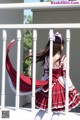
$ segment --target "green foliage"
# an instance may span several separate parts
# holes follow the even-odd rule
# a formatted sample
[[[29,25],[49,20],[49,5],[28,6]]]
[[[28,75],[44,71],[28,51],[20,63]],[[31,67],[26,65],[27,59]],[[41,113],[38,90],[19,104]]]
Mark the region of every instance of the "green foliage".
[[[24,50],[26,48],[27,49],[31,49],[32,47],[32,34],[31,30],[27,29],[24,29],[24,43],[23,41]],[[31,24],[32,22],[32,16],[29,15],[27,16],[24,15],[24,24]]]
[[[23,63],[23,74],[29,76],[30,76],[29,72],[29,68],[31,64],[31,59],[29,58],[25,60],[24,58]]]
[[[24,33],[24,39],[23,43],[24,49],[26,48],[27,49],[31,49],[32,47],[32,34],[31,30],[26,30],[25,28]]]
[[[24,17],[24,23],[27,24],[31,24],[32,22],[32,16],[30,15],[26,16],[25,14]]]
[[[23,55],[24,53],[23,58],[23,73],[24,75],[28,75],[29,77],[29,68],[31,64],[31,62],[30,58],[26,59],[25,58],[28,54],[29,56],[29,49],[33,48],[32,47],[32,31],[28,29],[24,29],[24,34],[23,47]],[[29,15],[27,16],[24,15],[24,24],[28,24],[32,23],[32,16]]]

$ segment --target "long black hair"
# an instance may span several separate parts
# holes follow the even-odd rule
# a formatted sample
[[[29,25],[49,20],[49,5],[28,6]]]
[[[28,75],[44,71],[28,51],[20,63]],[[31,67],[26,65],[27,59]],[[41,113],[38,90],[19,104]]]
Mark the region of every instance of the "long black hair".
[[[46,56],[49,57],[50,49],[50,40],[48,40],[48,42],[46,46],[42,51],[41,49],[38,53],[37,51],[36,58],[36,62],[42,62],[42,64],[43,66],[45,62],[45,58]],[[61,45],[64,45],[64,39],[59,38],[61,37],[55,36],[55,41],[53,43],[53,56],[57,54],[59,51],[61,55],[62,53]],[[31,56],[27,56],[26,58],[31,57],[33,57],[33,55],[29,55]]]

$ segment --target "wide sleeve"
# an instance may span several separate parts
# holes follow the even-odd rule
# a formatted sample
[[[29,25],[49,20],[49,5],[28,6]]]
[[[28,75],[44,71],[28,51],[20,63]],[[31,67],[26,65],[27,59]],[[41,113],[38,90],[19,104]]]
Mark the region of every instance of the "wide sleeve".
[[[63,62],[62,75],[66,86],[66,66],[67,62],[66,59],[66,55]],[[73,86],[70,76],[70,72],[68,78],[70,79],[68,79],[69,87],[72,88]],[[70,67],[69,70],[70,71]]]

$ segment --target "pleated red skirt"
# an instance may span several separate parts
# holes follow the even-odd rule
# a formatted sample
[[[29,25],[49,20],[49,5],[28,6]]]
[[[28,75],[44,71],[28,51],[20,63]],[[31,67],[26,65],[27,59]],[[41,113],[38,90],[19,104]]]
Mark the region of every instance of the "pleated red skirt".
[[[52,110],[55,111],[64,111],[65,109],[65,89],[58,81],[57,83],[53,85],[52,90]],[[40,108],[40,109],[44,110],[48,108],[48,91],[46,91],[42,89],[42,90],[36,93],[36,107]],[[70,110],[76,107],[80,102],[80,97],[78,92],[75,87],[74,89],[73,87],[73,89],[69,91],[69,110]]]

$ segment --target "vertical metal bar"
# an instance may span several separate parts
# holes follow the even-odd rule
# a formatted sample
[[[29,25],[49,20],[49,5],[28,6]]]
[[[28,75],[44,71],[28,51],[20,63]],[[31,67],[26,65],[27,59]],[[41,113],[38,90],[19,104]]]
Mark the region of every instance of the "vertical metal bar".
[[[35,89],[36,75],[36,49],[37,35],[37,30],[35,28],[33,31],[33,65],[32,78],[33,82],[32,80],[32,111],[34,111],[35,107]]]
[[[53,41],[54,37],[53,34],[53,30],[51,28],[49,34],[50,32],[50,53],[49,66],[50,64],[49,69],[49,88],[48,101],[48,113],[52,112],[51,111],[52,103],[52,68],[53,64],[52,64],[53,50]]]
[[[66,31],[66,40],[67,44],[66,49],[66,62],[67,60],[66,67],[66,95],[65,108],[65,113],[67,116],[68,112],[69,100],[69,80],[68,82],[69,78],[69,69],[70,55],[70,30],[68,28]]]
[[[16,105],[16,110],[20,109],[19,108],[19,105],[20,101],[19,97],[20,83],[20,55],[21,41],[21,30],[17,30],[17,72],[16,85],[16,103],[15,107]]]
[[[2,89],[1,94],[1,108],[4,109],[5,105],[5,75],[6,77],[5,70],[5,64],[6,60],[5,62],[6,56],[6,46],[7,34],[6,30],[3,30],[3,50],[2,63],[2,87],[1,91]]]

